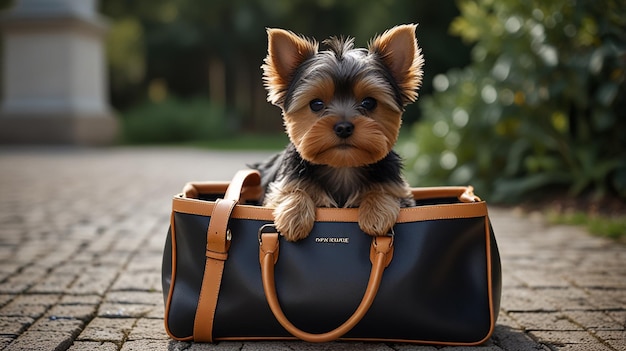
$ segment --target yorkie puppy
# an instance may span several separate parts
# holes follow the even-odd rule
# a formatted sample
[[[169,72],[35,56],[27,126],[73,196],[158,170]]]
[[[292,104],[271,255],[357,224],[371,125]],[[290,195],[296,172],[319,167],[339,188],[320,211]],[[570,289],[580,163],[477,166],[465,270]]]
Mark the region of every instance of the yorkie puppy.
[[[284,123],[291,142],[284,151],[265,162],[251,166],[260,170],[267,187],[263,205],[274,208],[275,226],[289,242],[305,238],[314,226],[316,207],[358,207],[358,223],[362,231],[371,235],[386,235],[394,225],[401,207],[413,206],[414,202],[409,188],[401,174],[402,160],[392,149],[398,137],[404,106],[416,100],[423,73],[423,58],[415,36],[416,25],[399,25],[372,39],[367,49],[354,48],[354,38],[331,38],[322,42],[329,48],[319,52],[317,42],[281,29],[268,29],[268,54],[262,67],[269,101],[282,109]]]

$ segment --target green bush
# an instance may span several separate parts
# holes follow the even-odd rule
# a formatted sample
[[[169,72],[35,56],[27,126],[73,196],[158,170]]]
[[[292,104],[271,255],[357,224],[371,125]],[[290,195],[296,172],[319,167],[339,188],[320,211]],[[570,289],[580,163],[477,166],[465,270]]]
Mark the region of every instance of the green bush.
[[[548,189],[565,188],[572,195],[591,193],[599,197],[611,193],[626,198],[626,6],[622,0],[574,1],[460,0],[458,4],[461,14],[451,25],[451,31],[473,46],[471,64],[462,70],[458,69],[435,77],[432,83],[438,92],[420,101],[424,119],[415,126],[413,145],[408,145],[407,149],[415,148],[418,152],[407,161],[408,180],[417,185],[473,184],[479,194],[493,201],[518,201],[526,195],[541,193]]]
[[[236,128],[236,119],[229,115],[225,109],[211,103],[207,100],[199,98],[187,100],[170,98],[158,103],[148,102],[131,109],[123,114],[123,122],[124,142],[136,144],[157,143],[176,143],[180,142],[208,140],[229,137]]]

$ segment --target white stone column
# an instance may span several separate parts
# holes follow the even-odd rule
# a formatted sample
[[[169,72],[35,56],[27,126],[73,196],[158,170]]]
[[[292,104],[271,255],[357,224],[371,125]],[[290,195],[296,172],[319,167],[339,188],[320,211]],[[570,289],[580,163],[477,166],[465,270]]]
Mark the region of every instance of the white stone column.
[[[96,13],[97,0],[17,0],[15,6],[0,17],[0,26],[3,32],[2,101],[0,105],[0,143],[73,144],[108,144],[116,139],[118,123],[108,103],[107,77],[104,44],[104,37],[107,27],[106,21]]]

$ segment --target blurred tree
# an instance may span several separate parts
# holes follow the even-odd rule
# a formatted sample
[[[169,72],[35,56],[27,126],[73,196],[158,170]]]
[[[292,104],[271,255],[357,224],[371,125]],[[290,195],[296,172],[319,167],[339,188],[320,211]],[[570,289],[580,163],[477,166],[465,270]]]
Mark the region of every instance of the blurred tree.
[[[421,102],[426,120],[416,128],[416,146],[419,151],[412,162],[411,181],[419,184],[474,183],[480,192],[497,201],[514,200],[534,191],[565,187],[573,196],[591,191],[597,198],[612,192],[626,198],[626,5],[623,0],[561,0],[555,1],[477,0],[459,0],[461,15],[451,24],[451,31],[472,45],[472,64],[462,70],[456,69],[433,78],[437,93]]]
[[[100,10],[111,19],[110,57],[113,105],[123,110],[145,99],[151,85],[165,86],[166,93],[181,97],[204,96],[219,104],[223,104],[238,118],[244,128],[258,130],[268,129],[279,130],[281,125],[278,110],[267,103],[262,85],[260,66],[266,54],[267,41],[265,27],[279,27],[322,40],[330,36],[348,35],[356,38],[358,46],[364,46],[371,37],[395,25],[403,23],[419,23],[417,35],[426,58],[425,83],[421,94],[428,94],[432,89],[432,77],[452,67],[463,66],[469,62],[469,50],[459,39],[447,35],[447,27],[458,11],[452,2],[434,3],[406,0],[258,0],[254,1],[240,0],[103,0]],[[415,121],[420,111],[414,106],[407,111],[407,121]]]
[[[145,74],[145,55],[142,41],[143,39],[143,28],[137,19],[129,16],[117,18],[115,25],[112,26],[107,36],[107,60],[109,68],[111,99],[115,101],[117,106],[125,106],[137,100],[140,96],[140,90]]]
[[[12,0],[0,0],[0,11],[2,11],[8,9],[13,6],[14,1]],[[0,53],[1,55],[4,47],[2,40],[0,40]],[[2,80],[3,79],[2,74],[4,73],[0,72],[0,80]],[[0,87],[0,95],[4,94],[3,93]]]

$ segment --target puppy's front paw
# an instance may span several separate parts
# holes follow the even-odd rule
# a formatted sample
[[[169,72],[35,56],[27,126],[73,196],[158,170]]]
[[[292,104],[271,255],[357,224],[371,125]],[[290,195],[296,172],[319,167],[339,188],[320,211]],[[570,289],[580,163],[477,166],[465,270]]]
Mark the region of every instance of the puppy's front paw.
[[[286,195],[276,207],[274,211],[275,223],[276,227],[285,238],[289,241],[297,241],[306,238],[312,229],[315,221],[315,206],[312,199],[305,193],[299,191]]]
[[[359,207],[358,221],[360,229],[364,232],[370,235],[379,236],[388,234],[396,222],[400,209],[400,203],[395,197],[382,193],[374,192],[366,195],[363,199]]]

